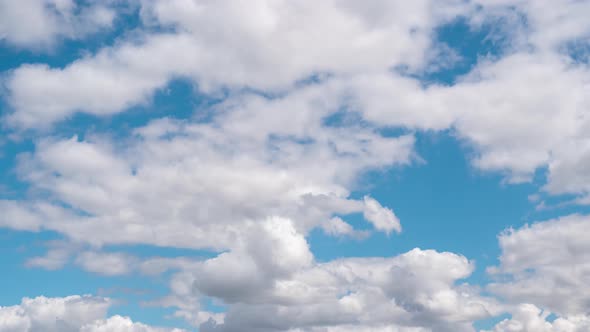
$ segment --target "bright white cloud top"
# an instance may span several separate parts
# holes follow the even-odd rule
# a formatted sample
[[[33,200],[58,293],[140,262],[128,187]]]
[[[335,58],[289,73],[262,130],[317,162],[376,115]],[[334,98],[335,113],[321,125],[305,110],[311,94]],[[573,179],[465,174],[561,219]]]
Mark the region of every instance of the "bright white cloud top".
[[[15,179],[0,178],[0,235],[19,256],[19,270],[67,277],[59,291],[29,294],[24,280],[21,289],[9,290],[13,299],[22,288],[21,302],[0,302],[0,332],[166,332],[194,331],[207,332],[474,332],[580,332],[590,330],[590,117],[590,0],[548,0],[286,1],[130,0],[126,1],[0,0],[0,51],[7,64],[2,66],[0,168]],[[419,150],[422,135],[450,136],[461,146],[475,182],[496,175],[502,187],[534,186],[535,192],[530,196],[532,220],[502,220],[497,232],[498,261],[484,267],[466,254],[417,244],[405,251],[376,247],[370,256],[354,247],[377,239],[389,244],[404,239],[407,223],[396,204],[371,186],[389,186],[386,171],[416,168],[429,163]],[[82,274],[113,286],[127,278],[152,286],[150,299],[137,301],[128,289],[115,300],[95,286],[91,295],[81,295],[79,284],[67,284]],[[440,38],[441,29],[461,23],[467,29],[454,40],[484,31],[482,37],[457,48]],[[320,256],[314,243],[346,243],[348,250]],[[173,104],[182,98],[172,86],[180,81],[190,86],[192,106]],[[160,316],[142,324],[131,314],[143,308]],[[429,220],[440,229],[454,220]],[[44,250],[30,250],[32,237]],[[495,49],[476,53],[488,41]],[[159,97],[169,100],[173,107],[158,104]],[[429,210],[430,201],[414,203]]]

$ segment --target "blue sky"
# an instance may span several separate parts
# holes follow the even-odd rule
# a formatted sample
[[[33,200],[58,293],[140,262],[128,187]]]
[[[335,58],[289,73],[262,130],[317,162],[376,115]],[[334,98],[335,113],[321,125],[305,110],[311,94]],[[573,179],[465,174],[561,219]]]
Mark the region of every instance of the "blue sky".
[[[0,129],[0,260],[4,276],[0,291],[0,331],[146,331],[242,331],[265,332],[400,331],[577,332],[590,330],[590,240],[590,190],[589,89],[590,1],[540,1],[516,0],[327,2],[158,0],[105,1],[37,0],[17,2],[0,0]]]

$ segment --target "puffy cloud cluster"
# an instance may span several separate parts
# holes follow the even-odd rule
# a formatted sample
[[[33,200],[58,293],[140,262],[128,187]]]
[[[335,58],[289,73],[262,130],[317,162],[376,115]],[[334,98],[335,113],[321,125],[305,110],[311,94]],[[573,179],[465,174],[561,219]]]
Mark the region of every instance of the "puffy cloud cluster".
[[[280,103],[266,102],[275,107],[297,107],[298,99],[323,97],[335,111],[338,107],[358,112],[366,120],[381,126],[398,126],[426,130],[452,129],[475,149],[473,165],[484,170],[504,172],[511,182],[529,181],[537,169],[548,167],[548,182],[545,190],[551,194],[574,193],[582,196],[579,202],[585,202],[590,189],[584,181],[587,139],[584,134],[588,121],[584,111],[589,105],[587,64],[569,56],[570,45],[586,44],[590,29],[584,19],[590,11],[587,1],[414,1],[410,4],[375,0],[362,6],[349,1],[330,1],[320,4],[296,4],[286,1],[275,2],[255,1],[247,4],[177,0],[173,1],[142,1],[141,16],[145,25],[168,28],[171,32],[146,34],[82,58],[63,68],[50,68],[43,64],[24,65],[14,70],[7,81],[8,99],[14,111],[6,120],[19,128],[46,127],[77,112],[105,115],[121,112],[133,105],[148,103],[154,92],[165,87],[174,78],[185,78],[194,82],[200,92],[216,94],[221,87],[240,92],[245,88],[289,95]],[[508,39],[513,42],[503,57],[484,59],[465,77],[453,85],[422,87],[417,79],[399,76],[392,68],[407,66],[418,72],[429,67],[428,49],[438,45],[432,39],[434,28],[464,16],[474,28],[489,21],[501,26],[506,34],[492,37]],[[312,88],[296,88],[309,77],[319,77],[319,83]],[[245,9],[239,6],[248,6],[249,16],[240,15]]]
[[[280,91],[292,87],[299,81],[314,75],[348,75],[371,72],[381,73],[400,65],[420,66],[424,61],[424,51],[431,45],[430,34],[439,23],[452,19],[462,8],[461,1],[451,0],[440,1],[422,0],[409,3],[382,1],[372,1],[370,5],[360,5],[354,1],[328,1],[320,3],[294,3],[290,1],[252,1],[244,4],[231,1],[149,1],[142,1],[141,13],[145,24],[158,26],[175,32],[150,34],[101,50],[97,54],[82,58],[63,68],[50,68],[44,64],[26,65],[16,69],[8,83],[11,105],[16,111],[10,118],[10,122],[20,127],[43,127],[63,119],[78,111],[100,115],[106,115],[120,112],[131,106],[148,102],[155,90],[163,88],[172,78],[188,78],[193,80],[202,91],[213,91],[220,87],[241,88],[246,87],[258,90]]]
[[[31,299],[25,297],[19,305],[0,307],[0,331],[5,332],[130,332],[183,332],[178,329],[155,328],[139,323],[134,323],[128,317],[115,316],[105,319],[106,314],[111,303],[110,299],[88,296],[79,296],[75,295],[62,298],[53,298],[39,297]]]
[[[65,209],[59,205],[41,202],[25,205],[11,201],[2,201],[8,213],[0,217],[0,224],[10,227],[32,230],[41,228],[61,232],[74,240],[95,245],[128,243],[197,248],[228,249],[241,237],[242,228],[253,222],[275,216],[297,220],[296,228],[305,234],[311,229],[320,226],[334,215],[361,213],[381,232],[401,231],[399,221],[393,213],[373,199],[355,200],[349,198],[350,188],[359,173],[368,169],[408,163],[411,157],[413,136],[385,137],[368,128],[331,128],[318,126],[316,118],[303,122],[307,132],[288,134],[279,129],[266,132],[266,128],[240,133],[247,126],[235,126],[240,117],[231,112],[228,118],[213,124],[198,124],[161,120],[141,129],[123,148],[104,137],[83,141],[74,138],[66,140],[42,140],[34,154],[22,158],[21,176],[40,190],[73,209]]]
[[[301,246],[300,252],[280,255],[284,260],[272,261],[247,258],[240,253],[228,253],[204,262],[189,273],[182,272],[182,277],[175,280],[188,286],[171,288],[186,291],[192,284],[194,292],[220,299],[229,306],[222,323],[212,318],[201,324],[201,331],[316,331],[346,330],[355,327],[360,330],[377,331],[473,331],[472,322],[498,314],[501,308],[494,300],[480,296],[477,289],[457,281],[469,276],[473,270],[473,264],[464,257],[450,253],[416,249],[401,255],[389,258],[344,258],[322,263],[309,262],[306,246]],[[276,248],[271,251],[279,254],[288,248],[291,252],[294,245],[285,245],[284,249]],[[170,296],[180,298],[186,294],[179,292]],[[264,265],[274,267],[262,269]]]
[[[573,332],[584,331],[590,328],[590,304],[588,300],[590,288],[590,267],[588,263],[590,256],[590,246],[587,240],[590,235],[590,221],[586,215],[571,215],[562,218],[526,225],[519,229],[510,229],[499,236],[499,241],[502,252],[499,266],[490,268],[489,272],[500,280],[488,285],[488,290],[500,296],[511,304],[523,303],[510,310],[513,318],[499,322],[494,331],[500,332],[513,332],[546,331]],[[557,314],[557,319],[550,322],[548,318],[551,313]]]
[[[577,215],[573,215],[554,220],[537,223],[515,230],[510,230],[500,235],[499,241],[502,252],[500,259],[500,266],[489,269],[494,274],[510,276],[508,280],[495,282],[488,286],[491,291],[497,293],[513,302],[529,302],[548,309],[561,315],[568,315],[585,314],[590,312],[589,294],[590,256],[590,245],[587,240],[590,235],[590,221],[587,216]]]

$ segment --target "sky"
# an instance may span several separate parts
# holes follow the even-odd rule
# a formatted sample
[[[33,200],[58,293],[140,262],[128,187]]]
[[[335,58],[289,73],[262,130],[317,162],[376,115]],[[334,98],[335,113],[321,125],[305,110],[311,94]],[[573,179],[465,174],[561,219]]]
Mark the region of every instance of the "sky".
[[[590,19],[590,0],[334,0],[316,1],[258,0],[0,0],[0,332],[590,332]]]

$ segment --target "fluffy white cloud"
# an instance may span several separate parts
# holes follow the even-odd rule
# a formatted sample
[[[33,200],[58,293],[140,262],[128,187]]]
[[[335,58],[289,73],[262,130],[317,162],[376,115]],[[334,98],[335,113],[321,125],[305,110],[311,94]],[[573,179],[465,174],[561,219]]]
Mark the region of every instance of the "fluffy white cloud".
[[[490,284],[489,289],[514,303],[531,303],[561,315],[574,315],[587,313],[590,309],[588,298],[590,290],[590,282],[588,278],[590,274],[590,245],[587,240],[590,235],[590,221],[587,216],[573,215],[558,219],[541,222],[515,230],[510,230],[504,233],[498,238],[502,252],[500,259],[500,266],[490,269],[493,274],[508,275],[509,279]]]
[[[20,1],[0,0],[0,41],[5,41],[10,44],[35,50],[43,50],[53,46],[61,38],[76,39],[97,31],[111,26],[116,14],[114,9],[108,6],[110,2],[89,1],[85,6],[73,0],[24,0]]]
[[[70,296],[62,298],[53,298],[39,297],[32,299],[28,298],[24,298],[20,305],[5,307],[0,307],[0,331],[29,332],[54,331],[56,332],[77,331],[85,324],[101,318],[105,316],[110,303],[108,299],[99,298],[87,296]]]
[[[216,257],[199,261],[149,260],[139,265],[152,267],[171,266],[182,269],[170,279],[170,295],[150,303],[159,306],[176,307],[175,316],[182,318],[204,331],[331,331],[358,329],[362,331],[474,331],[471,322],[498,314],[503,309],[495,300],[479,295],[479,289],[460,281],[472,273],[475,265],[462,256],[450,253],[416,249],[401,255],[388,258],[344,258],[322,263],[315,262],[304,237],[297,233],[290,220],[271,219],[261,223],[253,223],[239,242],[232,250],[220,254]],[[202,304],[204,298],[214,299],[228,308],[226,313],[209,313]]]
[[[545,192],[556,195],[565,194],[573,194],[578,195],[574,202],[586,205],[590,205],[590,191],[588,167],[590,164],[589,153],[590,141],[584,138],[580,132],[580,138],[562,144],[559,150],[555,152],[555,158],[549,163],[548,170],[547,183],[544,187]],[[584,128],[587,124],[583,124]],[[583,128],[579,131],[582,132]]]
[[[481,169],[506,172],[510,180],[516,182],[529,180],[536,169],[550,165],[552,183],[547,187],[552,193],[589,191],[570,176],[566,162],[578,164],[561,147],[587,145],[583,135],[587,121],[582,110],[588,107],[587,67],[583,64],[575,64],[561,53],[564,45],[588,35],[590,29],[583,19],[590,9],[586,2],[558,1],[474,1],[469,3],[416,1],[406,5],[377,0],[360,7],[353,2],[333,1],[311,6],[286,2],[271,3],[259,1],[248,4],[249,16],[243,17],[241,5],[234,2],[144,1],[141,8],[144,24],[171,27],[174,33],[147,35],[140,42],[123,42],[77,61],[62,69],[54,69],[41,65],[26,65],[14,71],[7,83],[10,102],[15,111],[8,120],[20,126],[42,127],[79,111],[101,115],[119,112],[132,105],[148,102],[154,91],[165,86],[172,78],[185,77],[194,80],[202,91],[211,91],[217,86],[250,87],[263,90],[281,89],[311,75],[327,73],[329,77],[319,90],[328,102],[357,108],[366,119],[377,123],[424,129],[456,129],[459,136],[469,141],[476,150],[474,164]],[[509,38],[526,40],[525,44],[518,44],[510,55],[496,62],[483,62],[462,81],[451,87],[422,88],[417,80],[400,78],[389,72],[392,67],[417,59],[423,65],[422,56],[430,43],[432,29],[461,15],[468,16],[473,25],[488,18],[508,17],[518,11],[527,18],[525,29],[518,29],[524,20],[501,20],[513,33]],[[306,20],[285,18],[286,13],[291,17],[306,17]],[[526,46],[531,44],[539,47],[531,52]],[[296,100],[288,97],[282,104]]]
[[[194,81],[202,92],[213,92],[219,86],[288,92],[288,96],[275,102],[258,101],[252,96],[241,102],[265,109],[254,113],[269,116],[267,121],[254,116],[251,110],[235,113],[243,118],[242,131],[259,129],[260,125],[278,125],[286,115],[273,110],[279,107],[294,109],[302,106],[299,97],[312,103],[310,109],[330,107],[333,113],[339,107],[352,109],[374,124],[438,130],[451,128],[474,148],[473,164],[483,170],[504,172],[511,182],[528,181],[538,168],[549,166],[547,191],[552,194],[570,193],[586,195],[590,189],[583,184],[584,154],[570,152],[588,144],[584,134],[588,122],[583,111],[588,107],[588,70],[584,63],[576,63],[562,53],[566,44],[582,40],[589,32],[583,17],[589,10],[588,3],[567,1],[506,1],[438,2],[420,1],[404,4],[376,1],[361,7],[352,2],[332,1],[311,6],[286,2],[271,3],[259,1],[247,4],[250,16],[239,15],[243,9],[236,2],[144,1],[140,7],[144,24],[172,28],[170,33],[145,35],[138,41],[125,41],[59,69],[38,65],[26,65],[14,71],[7,83],[10,103],[15,111],[7,120],[13,124],[26,127],[43,127],[79,111],[100,115],[117,113],[134,104],[148,103],[155,90],[162,88],[173,78],[188,78]],[[512,34],[498,37],[518,40],[502,59],[495,61],[482,61],[471,73],[454,85],[422,87],[419,81],[392,73],[391,68],[418,59],[414,67],[425,66],[423,56],[431,43],[432,29],[459,16],[464,14],[474,26],[492,18]],[[293,82],[318,74],[321,82],[311,88],[292,92]],[[527,20],[514,19],[515,13],[523,15]],[[291,17],[306,17],[306,20],[285,18],[286,13]],[[257,129],[248,126],[248,121],[257,123]],[[291,119],[297,121],[303,118],[299,115]]]
[[[76,264],[80,265],[83,269],[87,271],[105,275],[121,275],[130,273],[133,267],[134,259],[122,253],[96,253],[98,252],[87,251],[78,255],[76,259]]]
[[[155,89],[161,88],[175,75],[189,75],[190,65],[198,55],[198,50],[190,42],[189,37],[181,35],[160,35],[152,37],[142,45],[128,44],[115,48],[103,49],[96,55],[80,59],[62,69],[56,69],[40,64],[25,65],[15,70],[12,74],[7,87],[10,92],[9,100],[16,112],[9,117],[9,122],[26,127],[44,127],[69,116],[80,109],[90,114],[107,115],[119,112],[130,106],[147,102]]]
[[[8,119],[12,124],[23,127],[43,127],[79,111],[100,115],[106,115],[122,111],[129,106],[147,102],[156,89],[163,88],[172,78],[187,77],[197,83],[201,91],[213,91],[222,86],[277,90],[292,87],[296,82],[317,74],[351,75],[358,73],[387,71],[400,64],[419,66],[423,65],[425,51],[429,47],[432,30],[440,23],[454,18],[463,6],[456,0],[440,1],[422,0],[409,3],[382,1],[372,1],[370,6],[359,6],[355,1],[329,1],[318,4],[260,0],[242,4],[230,1],[207,2],[178,0],[174,1],[144,1],[141,11],[146,23],[173,28],[174,32],[166,34],[146,34],[141,41],[121,42],[94,55],[80,59],[63,68],[50,68],[44,65],[25,65],[15,70],[8,81],[10,103],[15,111]]]
[[[407,253],[392,258],[340,259],[324,263],[290,264],[291,273],[267,275],[272,278],[263,281],[265,270],[256,268],[261,264],[253,260],[245,265],[246,258],[240,254],[232,252],[207,261],[192,271],[192,278],[185,274],[185,283],[192,284],[197,293],[217,297],[229,305],[228,310],[221,324],[211,320],[201,325],[202,331],[237,331],[245,329],[252,331],[330,331],[355,327],[361,330],[374,331],[474,331],[471,322],[498,313],[499,307],[493,300],[479,296],[476,289],[465,284],[457,285],[458,281],[470,275],[474,267],[466,258],[454,254],[415,249]],[[252,263],[249,271],[243,268]]]
[[[127,317],[115,316],[105,319],[111,300],[103,298],[90,296],[79,296],[75,295],[62,298],[47,298],[42,296],[35,298],[24,298],[19,305],[4,307],[0,307],[0,331],[5,332],[122,332],[180,332],[183,330],[151,327],[140,323],[134,323]]]
[[[324,118],[338,108],[328,102],[323,108],[314,108],[309,105],[322,100],[314,89],[303,89],[299,105],[291,103],[300,96],[294,95],[270,100],[254,96],[242,96],[219,105],[220,113],[211,124],[188,121],[158,120],[142,128],[124,142],[115,142],[104,136],[88,136],[83,142],[76,138],[39,140],[35,153],[21,156],[20,176],[34,186],[41,195],[64,204],[3,202],[16,212],[0,218],[4,226],[18,225],[20,215],[31,216],[32,230],[43,229],[60,232],[72,241],[76,252],[87,245],[92,248],[81,253],[67,252],[49,250],[48,256],[33,258],[28,265],[51,267],[71,261],[87,271],[108,275],[136,273],[157,274],[169,269],[182,269],[171,281],[171,295],[154,303],[158,305],[177,307],[176,315],[196,325],[210,321],[223,322],[223,315],[207,312],[201,303],[201,297],[213,297],[229,303],[253,301],[280,280],[288,280],[301,271],[311,269],[315,262],[304,236],[313,228],[324,228],[337,235],[365,236],[341,219],[352,213],[363,214],[378,232],[400,231],[401,227],[393,212],[368,196],[360,200],[348,198],[359,174],[367,170],[409,163],[413,157],[411,151],[414,140],[411,135],[392,137],[381,135],[375,128],[353,124],[332,126],[324,123]],[[142,261],[124,254],[101,251],[96,248],[111,244],[145,244],[202,249],[212,248],[223,252],[215,258],[198,262],[179,259],[153,259]],[[280,117],[265,116],[273,109],[280,109],[285,117],[295,116],[290,126],[275,126]],[[55,219],[37,207],[46,204],[60,212]],[[256,123],[252,118],[265,119]]]
[[[29,267],[37,267],[44,268],[50,270],[55,270],[61,268],[67,264],[73,251],[78,249],[75,245],[62,241],[51,241],[47,243],[48,250],[44,255],[40,256],[33,257],[27,260],[26,265]]]
[[[379,202],[366,195],[364,198],[365,207],[364,212],[364,217],[373,224],[376,229],[386,232],[388,235],[392,230],[398,233],[401,232],[401,225],[398,218],[395,215],[391,209],[385,208],[379,204]]]
[[[590,246],[587,240],[590,235],[590,220],[587,216],[573,215],[556,219],[527,225],[519,229],[510,229],[499,236],[499,241],[502,252],[499,266],[489,269],[492,275],[500,277],[498,281],[488,285],[488,289],[511,303],[524,303],[511,310],[512,318],[504,320],[494,327],[494,332],[572,332],[585,331],[590,328],[590,319],[587,315],[590,309],[590,305],[587,300],[590,295],[590,263]],[[558,317],[551,321],[547,317],[554,312]]]
[[[384,70],[399,64],[419,65],[424,59],[424,52],[430,44],[430,33],[438,24],[452,19],[464,10],[464,5],[459,1],[436,1],[422,0],[410,2],[373,1],[363,4],[346,0],[327,1],[320,3],[295,3],[288,1],[257,1],[241,4],[230,1],[206,2],[181,0],[167,1],[149,1],[144,1],[143,15],[146,20],[189,33],[196,39],[196,43],[206,45],[209,64],[218,69],[216,74],[201,70],[202,76],[215,78],[209,81],[251,86],[260,88],[291,84],[294,80],[306,78],[309,74],[324,73],[352,73]],[[225,54],[220,60],[213,55]],[[243,16],[245,10],[251,15]]]
[[[534,305],[530,304],[521,304],[513,311],[511,319],[506,319],[497,324],[491,332],[580,332],[590,330],[590,317],[583,315],[578,315],[565,318],[560,317],[552,321],[548,321],[549,312],[545,312]]]

